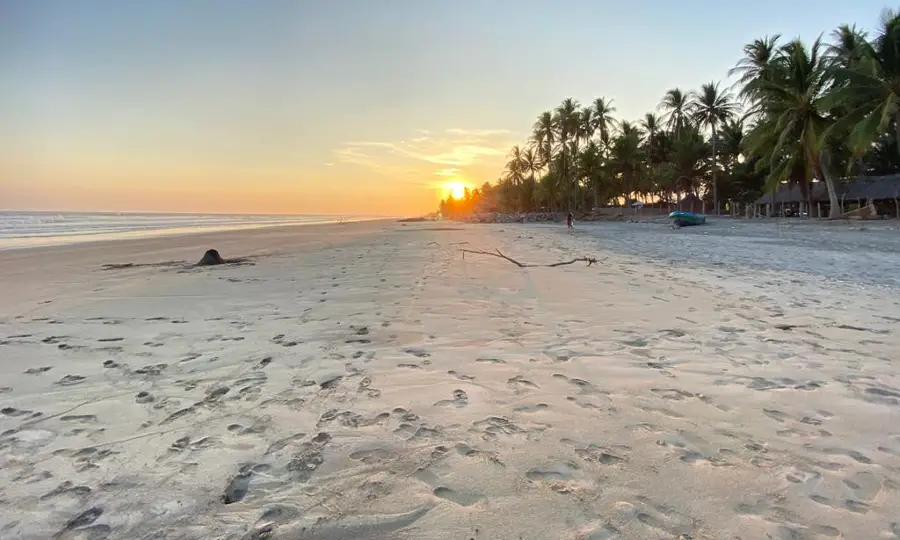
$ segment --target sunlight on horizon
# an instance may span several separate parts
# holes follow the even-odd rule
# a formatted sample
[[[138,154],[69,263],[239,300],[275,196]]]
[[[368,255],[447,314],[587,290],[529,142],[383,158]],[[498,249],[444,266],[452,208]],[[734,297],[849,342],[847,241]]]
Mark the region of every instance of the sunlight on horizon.
[[[617,119],[636,120],[656,109],[663,94],[675,85],[690,90],[711,79],[725,81],[747,42],[782,31],[809,39],[842,23],[857,22],[867,28],[877,8],[828,0],[813,11],[769,0],[724,6],[700,0],[688,11],[674,4],[655,5],[653,22],[639,4],[618,7],[614,18],[600,3],[567,1],[567,24],[548,24],[546,4],[525,2],[512,11],[501,3],[460,0],[463,4],[432,2],[323,2],[217,3],[213,19],[208,2],[40,2],[9,0],[0,17],[4,80],[0,93],[0,206],[10,210],[87,211],[98,210],[248,213],[420,215],[434,210],[441,199],[460,191],[445,184],[458,182],[469,189],[498,180],[512,145],[526,145],[536,118],[570,96],[583,104],[604,95],[614,102]],[[523,73],[521,58],[542,69]],[[719,17],[745,22],[737,28],[717,21]],[[652,68],[645,63],[648,50],[656,54]],[[767,12],[779,8],[783,17],[771,18]]]
[[[445,194],[444,198],[448,197],[457,200],[462,200],[465,198],[466,190],[472,190],[471,186],[461,181],[452,181],[444,185]]]

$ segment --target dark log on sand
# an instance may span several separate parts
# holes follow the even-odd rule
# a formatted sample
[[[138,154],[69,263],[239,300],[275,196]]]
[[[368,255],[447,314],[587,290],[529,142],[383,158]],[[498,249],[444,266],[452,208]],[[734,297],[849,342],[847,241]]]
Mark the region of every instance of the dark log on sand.
[[[227,261],[222,258],[217,250],[211,249],[206,251],[204,255],[201,259],[197,264],[198,266],[217,265],[226,263]]]

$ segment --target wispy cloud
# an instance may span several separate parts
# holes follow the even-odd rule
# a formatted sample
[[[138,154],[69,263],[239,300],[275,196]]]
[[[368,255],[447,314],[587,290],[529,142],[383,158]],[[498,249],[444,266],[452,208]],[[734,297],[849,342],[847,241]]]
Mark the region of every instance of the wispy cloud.
[[[451,128],[446,130],[446,133],[453,135],[472,137],[487,138],[511,135],[511,131],[503,129],[473,129]]]
[[[336,161],[367,167],[376,172],[387,174],[395,173],[398,167],[411,169],[418,178],[438,176],[447,178],[465,176],[467,167],[487,166],[505,156],[513,138],[510,131],[499,129],[472,129],[452,128],[435,135],[425,130],[418,130],[414,137],[397,141],[348,141],[333,152]]]
[[[443,168],[437,170],[433,173],[435,176],[451,178],[458,176],[463,172],[457,168]]]

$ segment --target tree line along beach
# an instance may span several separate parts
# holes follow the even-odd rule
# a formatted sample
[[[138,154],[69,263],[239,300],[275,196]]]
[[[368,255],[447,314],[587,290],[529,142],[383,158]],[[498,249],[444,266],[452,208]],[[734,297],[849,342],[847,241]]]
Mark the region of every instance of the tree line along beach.
[[[885,10],[879,26],[870,32],[848,23],[811,43],[770,34],[748,43],[735,67],[728,74],[737,84],[714,81],[702,84],[697,91],[675,87],[664,93],[657,109],[638,119],[618,119],[614,97],[599,97],[586,104],[567,97],[555,108],[539,113],[526,144],[513,146],[499,180],[468,191],[462,201],[448,196],[441,204],[441,212],[446,216],[495,213],[575,211],[590,219],[593,209],[611,206],[630,208],[635,201],[647,208],[674,209],[733,215],[802,215],[833,218],[871,204],[873,215],[900,218],[900,116],[893,104],[899,97],[895,82],[900,75],[900,19],[895,11]]]

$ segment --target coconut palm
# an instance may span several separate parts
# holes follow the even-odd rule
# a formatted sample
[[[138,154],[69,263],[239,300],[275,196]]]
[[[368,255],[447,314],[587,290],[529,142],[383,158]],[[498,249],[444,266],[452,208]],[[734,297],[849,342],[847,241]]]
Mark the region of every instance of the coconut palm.
[[[532,137],[535,143],[540,161],[547,169],[548,174],[550,171],[550,167],[553,161],[556,136],[552,112],[546,110],[538,118],[533,127],[533,133]]]
[[[820,179],[827,185],[832,217],[840,211],[831,171],[845,171],[855,163],[860,174],[884,174],[900,170],[900,15],[887,10],[879,27],[868,36],[854,25],[842,25],[830,34],[830,46],[818,40],[809,47],[796,40],[782,45],[780,35],[768,36],[744,45],[742,57],[729,73],[737,79],[736,87],[724,92],[716,82],[704,85],[698,92],[689,94],[677,88],[669,89],[654,112],[634,122],[616,120],[611,98],[599,97],[583,108],[571,97],[535,119],[529,145],[512,149],[500,183],[477,191],[463,201],[447,201],[441,206],[454,216],[465,212],[478,199],[499,208],[532,209],[539,202],[552,210],[571,209],[648,196],[669,200],[673,192],[698,194],[707,185],[717,211],[721,201],[751,202],[765,189],[776,190],[783,182],[798,185],[810,201],[812,180]],[[739,119],[738,101],[746,113]]]
[[[664,111],[663,119],[667,128],[677,135],[690,124],[690,104],[689,95],[685,93],[679,88],[675,88],[667,91],[658,108]]]
[[[643,165],[643,153],[641,147],[641,131],[633,124],[626,121],[621,121],[619,130],[619,134],[612,142],[610,161],[614,171],[618,174],[621,181],[620,193],[623,195],[625,206],[628,206],[632,196],[632,192],[636,185],[636,178]]]
[[[741,88],[738,95],[750,108],[746,116],[754,116],[755,111],[753,106],[757,100],[757,90],[761,81],[771,78],[771,67],[773,59],[777,56],[779,48],[778,43],[780,34],[755,40],[743,47],[744,56],[738,61],[737,65],[728,72],[729,77],[739,75],[736,85]]]
[[[900,150],[900,13],[888,10],[883,15],[878,33],[870,45],[859,45],[866,51],[853,58],[855,64],[834,69],[835,85],[825,101],[825,105],[831,107],[847,104],[851,104],[850,110],[836,123],[834,130],[839,133],[849,127],[849,142],[852,149],[857,152],[869,151],[873,142],[892,127],[895,133],[896,144]]]
[[[692,94],[690,105],[691,118],[698,127],[710,129],[712,146],[712,187],[715,213],[719,214],[718,183],[717,145],[718,137],[717,128],[735,117],[740,109],[730,92],[719,90],[719,83],[711,82],[701,86],[701,91]]]
[[[502,179],[508,180],[513,187],[517,187],[523,184],[525,178],[526,168],[526,162],[524,158],[524,153],[519,145],[514,145],[511,149],[507,157],[507,162],[505,166],[505,173]]]
[[[677,194],[689,193],[697,197],[701,179],[706,175],[708,168],[709,147],[699,129],[692,125],[688,125],[677,135],[672,138],[672,154],[665,173]]]
[[[577,150],[577,138],[581,121],[580,105],[576,99],[566,98],[555,110],[554,114],[556,131],[562,157],[561,164],[562,168],[561,175],[564,188],[568,193],[568,202],[570,210],[575,194],[573,161],[574,157],[572,142],[574,142]]]
[[[858,28],[854,25],[849,25],[845,24],[840,26],[831,34],[833,42],[826,47],[826,53],[836,67],[850,69],[858,66],[863,57],[870,53],[870,45],[868,41],[866,32]]]
[[[525,199],[526,204],[530,209],[537,202],[536,179],[542,167],[542,163],[539,157],[538,151],[535,146],[531,145],[522,154],[523,173],[527,175],[526,184],[528,187],[528,195]]]
[[[593,132],[599,135],[601,143],[606,150],[609,147],[611,131],[616,121],[613,115],[617,109],[613,105],[613,100],[601,97],[594,100],[591,106],[593,127]]]
[[[593,197],[593,206],[597,206],[599,198],[599,190],[603,167],[601,150],[596,140],[590,140],[584,148],[583,151],[578,154],[577,165],[578,176],[583,183],[591,189]]]
[[[831,217],[837,217],[840,212],[835,183],[830,174],[830,158],[825,136],[832,123],[828,110],[822,102],[830,83],[828,58],[822,54],[822,39],[818,39],[808,48],[798,39],[783,46],[772,65],[773,73],[771,78],[759,82],[758,91],[762,119],[745,138],[745,147],[749,154],[761,157],[759,167],[769,167],[768,186],[774,190],[782,182],[798,182],[808,195],[811,180],[815,176],[825,181],[829,196]]]

